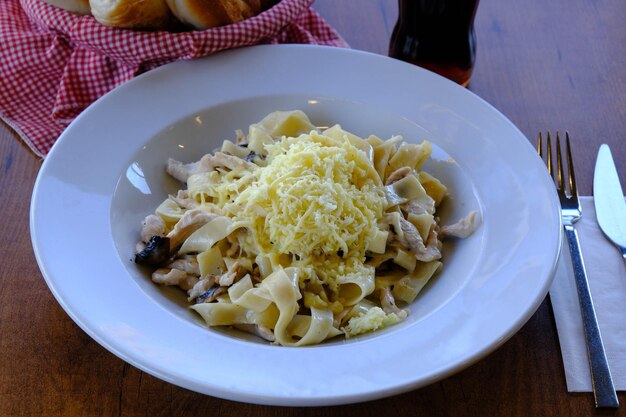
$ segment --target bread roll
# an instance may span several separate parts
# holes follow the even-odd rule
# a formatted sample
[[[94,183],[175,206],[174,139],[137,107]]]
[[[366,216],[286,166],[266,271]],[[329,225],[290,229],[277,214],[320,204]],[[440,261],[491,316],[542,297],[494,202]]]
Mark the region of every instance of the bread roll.
[[[165,0],[89,0],[92,14],[103,25],[123,28],[167,29],[172,23],[173,19],[172,14]]]
[[[79,14],[84,15],[90,14],[90,7],[89,0],[44,0],[45,2],[68,11]]]
[[[179,20],[200,30],[235,23],[254,16],[261,12],[261,0],[166,0],[172,12]]]

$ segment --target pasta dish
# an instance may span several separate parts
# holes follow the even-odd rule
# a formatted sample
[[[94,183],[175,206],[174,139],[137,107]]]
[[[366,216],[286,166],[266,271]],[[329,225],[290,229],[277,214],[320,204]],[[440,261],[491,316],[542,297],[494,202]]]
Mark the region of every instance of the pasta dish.
[[[445,185],[421,168],[433,149],[427,140],[419,144],[404,142],[400,135],[384,140],[374,135],[362,139],[337,125],[323,129],[316,128],[302,111],[275,111],[250,127],[247,134],[237,130],[235,140],[225,140],[219,149],[190,164],[168,159],[166,172],[187,186],[166,199],[143,223],[134,261],[153,268],[152,279],[156,284],[177,286],[186,291],[191,307],[210,326],[232,326],[283,346],[313,345],[340,335],[351,337],[390,326],[404,320],[409,312],[408,306],[442,267],[441,256],[442,240],[446,237],[468,237],[477,226],[479,219],[475,211],[452,225],[439,225],[437,209],[448,193]]]

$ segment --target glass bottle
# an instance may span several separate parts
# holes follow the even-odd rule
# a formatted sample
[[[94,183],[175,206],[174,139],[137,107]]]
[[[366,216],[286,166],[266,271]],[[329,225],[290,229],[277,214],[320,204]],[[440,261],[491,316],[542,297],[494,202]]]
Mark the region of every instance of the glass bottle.
[[[476,48],[476,41],[474,27],[474,17],[480,0],[399,0],[399,16],[391,37],[389,49],[389,56],[409,62],[430,70],[454,81],[463,86],[467,86],[473,71]]]

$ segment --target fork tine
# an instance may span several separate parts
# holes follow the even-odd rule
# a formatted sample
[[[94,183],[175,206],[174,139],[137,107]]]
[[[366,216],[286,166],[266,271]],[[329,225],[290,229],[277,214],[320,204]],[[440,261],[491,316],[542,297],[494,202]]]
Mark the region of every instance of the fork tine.
[[[578,197],[578,193],[577,189],[573,165],[573,160],[570,145],[569,133],[566,130],[566,146],[567,162],[567,166],[569,174],[569,182],[570,192],[572,196]]]
[[[539,157],[542,157],[542,149],[543,147],[542,142],[543,144],[542,133],[540,132],[539,131],[537,145],[537,150]]]
[[[552,150],[550,132],[547,132],[547,149],[546,162],[548,171],[551,176],[553,176],[552,155],[551,148]]]
[[[558,188],[565,194],[564,177],[564,173],[563,168],[561,148],[560,141],[559,133],[557,130],[556,137],[556,148],[557,153],[556,157],[557,161],[557,174]]]

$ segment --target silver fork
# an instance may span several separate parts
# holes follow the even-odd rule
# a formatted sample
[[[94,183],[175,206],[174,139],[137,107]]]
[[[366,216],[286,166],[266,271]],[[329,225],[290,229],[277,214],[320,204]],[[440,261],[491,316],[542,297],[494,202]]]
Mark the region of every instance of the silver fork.
[[[587,348],[596,407],[618,408],[619,403],[610,372],[594,308],[576,229],[573,224],[581,218],[582,213],[577,190],[570,145],[569,135],[566,131],[567,170],[569,189],[569,194],[566,190],[559,133],[556,132],[556,158],[557,162],[556,181],[557,192],[560,199],[563,226],[571,255]],[[547,151],[546,160],[547,168],[551,176],[554,177],[554,168],[552,162],[552,150],[550,134],[548,131],[547,136]],[[539,133],[537,146],[538,154],[542,157],[543,142],[541,133]]]

